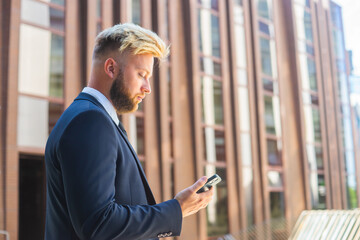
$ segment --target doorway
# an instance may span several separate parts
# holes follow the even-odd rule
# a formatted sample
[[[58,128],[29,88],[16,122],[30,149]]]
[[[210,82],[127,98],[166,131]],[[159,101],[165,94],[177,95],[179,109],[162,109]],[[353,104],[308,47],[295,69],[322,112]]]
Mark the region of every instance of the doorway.
[[[19,240],[33,240],[44,239],[45,218],[46,198],[46,185],[45,166],[44,157],[38,156],[20,155],[19,174],[19,187],[20,185],[19,194]]]

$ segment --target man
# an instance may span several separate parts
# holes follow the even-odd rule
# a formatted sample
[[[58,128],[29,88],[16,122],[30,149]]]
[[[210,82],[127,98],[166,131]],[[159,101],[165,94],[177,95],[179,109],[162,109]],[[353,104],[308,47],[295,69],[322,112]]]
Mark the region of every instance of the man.
[[[127,239],[153,239],[158,237],[175,236],[180,235],[183,217],[193,214],[207,206],[213,195],[213,190],[199,194],[195,193],[206,183],[206,177],[202,177],[193,185],[177,194],[174,199],[156,204],[145,176],[135,152],[128,141],[126,133],[116,115],[136,111],[138,105],[151,90],[149,80],[152,75],[154,57],[161,59],[167,56],[168,49],[162,40],[154,33],[133,24],[119,24],[103,31],[97,36],[92,61],[92,68],[88,85],[61,116],[49,137],[46,147],[45,155],[47,178],[47,204],[45,238],[49,240],[63,239]]]

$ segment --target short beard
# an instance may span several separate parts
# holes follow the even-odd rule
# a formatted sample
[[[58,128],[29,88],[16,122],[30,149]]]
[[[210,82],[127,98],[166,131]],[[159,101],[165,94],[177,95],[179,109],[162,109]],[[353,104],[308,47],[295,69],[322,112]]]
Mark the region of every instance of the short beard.
[[[132,99],[128,90],[125,85],[123,71],[120,69],[119,73],[115,79],[111,87],[110,92],[110,97],[113,105],[118,115],[119,114],[120,114],[132,112],[136,111],[138,108],[138,103]]]

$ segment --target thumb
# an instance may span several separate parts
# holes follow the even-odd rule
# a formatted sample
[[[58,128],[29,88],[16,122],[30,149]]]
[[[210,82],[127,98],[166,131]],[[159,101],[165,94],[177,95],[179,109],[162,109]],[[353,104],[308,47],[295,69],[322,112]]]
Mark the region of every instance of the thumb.
[[[195,182],[191,187],[195,192],[199,190],[200,188],[204,186],[207,180],[207,178],[208,177],[204,176],[202,177]]]

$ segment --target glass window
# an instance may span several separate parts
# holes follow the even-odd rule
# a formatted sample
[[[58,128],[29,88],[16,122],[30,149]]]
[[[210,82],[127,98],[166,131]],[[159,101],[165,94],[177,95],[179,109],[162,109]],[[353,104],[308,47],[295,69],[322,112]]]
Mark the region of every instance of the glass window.
[[[22,3],[21,10],[21,19],[28,22],[44,27],[48,28],[52,28],[57,30],[64,31],[64,11],[59,10],[52,8],[47,5],[40,2],[27,0],[22,0],[21,5]]]
[[[297,29],[298,39],[305,40],[312,42],[313,42],[312,24],[311,15],[308,11],[305,10],[303,6],[297,5],[295,6],[295,10]]]
[[[343,105],[349,105],[349,94],[348,83],[346,73],[342,72],[343,73],[338,72],[336,75],[337,77],[338,91],[338,95],[339,99]]]
[[[315,54],[315,50],[312,44],[310,44],[303,40],[299,40],[298,43],[298,51],[301,53],[306,53],[312,56],[316,55]]]
[[[260,32],[261,32],[269,36],[269,37],[273,37],[274,35],[274,28],[272,24],[268,24],[261,21],[259,21],[259,28]]]
[[[209,10],[205,9],[199,9],[199,36],[200,50],[203,54],[207,56],[211,56],[220,57],[220,38],[219,25],[219,21],[218,17],[212,14]]]
[[[145,102],[142,102],[138,104],[138,108],[137,112],[143,112],[144,108],[143,103]]]
[[[211,163],[213,162],[220,161],[224,162],[226,158],[225,153],[225,145],[224,132],[222,131],[215,130],[212,128],[206,127],[208,128],[204,128],[204,145],[205,143],[204,149],[205,153],[204,151],[206,161]]]
[[[282,165],[281,152],[281,141],[271,139],[267,139],[267,146],[268,160],[268,164],[272,166],[280,166]]]
[[[343,105],[349,106],[349,93],[347,77],[345,73],[337,73],[338,87],[338,92],[341,103]],[[347,116],[349,116],[348,114]]]
[[[173,125],[172,120],[169,124],[169,133],[170,137],[169,135],[170,141],[170,155],[173,159],[174,155],[174,150],[173,135]]]
[[[302,81],[302,86],[304,90],[307,90],[318,91],[317,81],[316,74],[316,68],[315,61],[304,54],[302,52],[300,55],[299,53],[300,66]]]
[[[258,14],[259,16],[267,19],[272,20],[272,0],[257,0],[257,6]]]
[[[211,125],[216,124],[223,125],[223,114],[222,91],[222,86],[221,82],[220,82],[208,77],[202,77],[201,79],[202,87],[201,91],[202,95],[202,103],[203,123]]]
[[[247,73],[245,69],[239,69],[238,67],[237,72],[237,81],[238,85],[241,85],[246,86],[248,84],[247,77]]]
[[[61,104],[50,102],[48,103],[49,107],[49,127],[48,134],[50,134],[53,129],[54,128],[57,121],[61,115],[64,109],[64,106]]]
[[[218,10],[218,0],[198,0],[198,4],[199,3],[203,6],[201,7],[210,8],[216,10]]]
[[[285,213],[284,194],[283,192],[270,192],[270,204],[271,218],[279,218],[284,217]]]
[[[46,100],[32,97],[23,96],[19,95],[18,112],[18,127],[17,134],[18,132],[17,140],[19,146],[34,147],[44,148],[48,137],[56,122],[62,113],[63,111],[63,105],[61,104],[50,103]]]
[[[266,132],[269,134],[273,134],[279,136],[281,135],[280,109],[279,100],[280,99],[276,96],[269,96],[265,95],[264,97],[265,119],[264,117],[265,122]]]
[[[251,143],[251,137],[249,133],[242,133],[240,134],[241,140],[241,153],[242,165],[245,166],[252,166]]]
[[[64,4],[65,0],[39,0],[41,1],[50,3],[57,4],[62,6],[66,5]]]
[[[97,17],[100,18],[102,17],[102,0],[97,0],[97,12],[96,10],[97,14]]]
[[[145,149],[144,142],[145,144],[144,137],[144,121],[143,117],[137,117],[133,114],[132,114],[130,115],[129,116],[129,127],[128,136],[132,146],[139,156],[140,155],[144,155],[145,153]]]
[[[131,5],[132,3],[131,7],[132,17],[132,22],[136,24],[141,25],[141,0],[131,0]]]
[[[345,166],[346,172],[349,174],[356,174],[356,169],[355,160],[354,151],[350,150],[344,152]]]
[[[165,33],[166,39],[170,40],[170,25],[169,16],[170,12],[169,5],[169,0],[165,0],[165,7],[166,11],[164,15],[165,15],[165,20],[164,22],[165,26],[164,30],[165,28]]]
[[[321,127],[319,109],[315,108],[310,105],[304,105],[304,112],[305,124],[306,130],[305,128],[306,134],[306,141],[310,143],[314,143],[315,142],[320,143],[322,142],[321,131]]]
[[[102,0],[97,0],[97,10],[96,8],[97,16],[97,27],[96,25],[97,34],[99,34],[102,30]]]
[[[353,136],[352,125],[350,117],[345,117],[347,118],[342,118],[343,132],[344,141],[343,144],[344,150],[352,150],[354,149]]]
[[[242,5],[240,5],[236,3],[235,3],[233,12],[234,14],[233,13],[234,18],[234,22],[238,24],[244,24],[244,14]]]
[[[250,115],[249,104],[248,89],[245,87],[239,87],[238,90],[238,101],[239,111],[240,131],[250,132]]]
[[[344,41],[341,30],[334,29],[332,30],[334,45],[335,53],[335,57],[338,59],[343,59],[344,61],[345,57]]]
[[[172,116],[172,89],[171,72],[171,67],[167,67],[167,76],[168,92],[168,112],[169,116]]]
[[[268,91],[272,93],[277,95],[279,93],[278,88],[278,83],[268,79],[264,78],[262,79],[263,83],[263,87],[265,91]]]
[[[242,4],[242,0],[234,0],[234,4],[237,5],[242,6],[243,2]]]
[[[335,3],[331,1],[330,3],[330,7],[331,13],[332,22],[338,29],[342,29],[342,20],[341,7],[336,4]]]
[[[48,97],[56,97],[63,98],[63,85],[64,63],[64,37],[53,34],[49,31],[24,24],[21,24],[20,29],[20,40],[19,63],[19,92]],[[34,56],[36,56],[36,61],[34,61]]]
[[[283,185],[282,174],[280,172],[276,171],[268,171],[267,175],[268,181],[268,185],[271,187],[283,187]]]
[[[309,93],[304,91],[302,95],[303,95],[303,103],[305,104],[312,105],[310,104],[317,106],[319,105],[319,97],[317,95]]]
[[[211,58],[205,57],[201,57],[200,60],[201,71],[207,74],[212,75],[221,76],[221,64],[217,62],[214,62]]]
[[[235,51],[236,55],[236,66],[242,68],[246,68],[246,51],[245,36],[244,27],[240,25],[236,25],[234,26],[235,34],[235,43],[236,47]]]
[[[302,5],[310,8],[310,0],[295,0],[296,3],[302,4]]]
[[[253,216],[254,207],[253,204],[253,172],[252,168],[248,167],[244,167],[242,168],[243,178],[243,185],[245,193],[245,201],[246,207],[247,223],[250,227],[254,221]]]
[[[145,141],[144,136],[144,118],[140,117],[136,117],[136,121],[137,145],[137,151],[138,155],[145,155],[145,151],[144,144]]]
[[[307,144],[307,155],[308,159],[309,169],[314,170],[314,171],[324,169],[323,160],[323,152],[321,147],[312,145],[313,144]]]
[[[315,51],[313,46],[308,44],[306,44],[306,53],[307,53],[313,56],[315,55]]]
[[[349,209],[353,209],[358,207],[358,202],[356,186],[357,186],[356,180],[356,176],[355,174],[351,174],[346,177],[346,181],[347,197],[347,201],[348,207]]]
[[[262,73],[275,78],[277,77],[276,65],[277,67],[276,61],[275,48],[275,44],[274,40],[270,40],[262,37],[260,37],[261,58]]]
[[[316,172],[312,172],[310,175],[311,196],[312,200],[312,208],[315,209],[326,209],[326,192],[324,175],[321,175]]]
[[[228,202],[227,181],[226,168],[219,168],[212,165],[207,165],[205,168],[205,175],[210,176],[216,172],[222,179],[220,183],[216,185],[213,199],[209,204],[206,209],[207,217],[207,226],[208,236],[219,236],[227,234],[229,232],[228,227]]]
[[[337,59],[336,62],[337,71],[341,73],[345,73],[346,71],[346,65],[345,61],[341,59]]]

